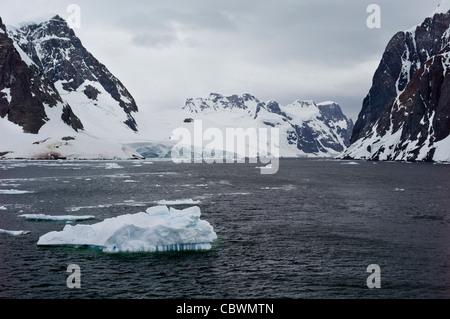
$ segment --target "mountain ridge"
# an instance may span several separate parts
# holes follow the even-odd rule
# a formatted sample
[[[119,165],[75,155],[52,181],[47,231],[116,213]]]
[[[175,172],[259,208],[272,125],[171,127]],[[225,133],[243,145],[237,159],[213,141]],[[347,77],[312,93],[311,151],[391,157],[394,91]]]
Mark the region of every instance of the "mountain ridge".
[[[344,154],[344,158],[380,160],[433,161],[450,161],[450,120],[450,61],[449,57],[450,43],[450,12],[437,12],[432,17],[428,17],[419,25],[412,29],[396,33],[388,44],[373,78],[373,84],[364,102],[353,132],[350,146]],[[444,6],[441,10],[448,7]]]
[[[137,132],[137,123],[131,114],[138,111],[135,101],[121,82],[110,73],[107,68],[91,55],[83,46],[73,31],[62,18],[56,16],[51,19],[38,24],[34,23],[23,24],[21,28],[7,28],[0,18],[0,130],[2,135],[10,137],[2,140],[2,154],[12,158],[29,157],[33,158],[88,157],[98,158],[109,157],[133,157],[133,153],[114,140]]]
[[[14,48],[30,69],[37,69],[34,72],[39,74],[47,82],[57,99],[67,105],[64,117],[68,120],[76,117],[75,113],[85,113],[79,104],[86,104],[89,100],[95,107],[98,96],[102,94],[108,99],[109,109],[113,109],[116,103],[122,110],[123,123],[133,131],[138,131],[137,124],[131,113],[138,112],[138,108],[134,99],[120,81],[102,64],[88,52],[74,32],[67,24],[65,20],[57,15],[49,20],[39,23],[28,23],[19,28],[6,29],[2,21],[3,41],[7,38],[11,39]],[[36,134],[45,122],[45,115],[41,112],[41,124],[30,130],[25,129],[26,132]],[[79,119],[68,123],[76,131],[85,127],[75,122],[85,122]],[[84,93],[75,99],[70,97],[77,91]],[[48,104],[52,106],[56,103],[47,99]],[[7,87],[9,83],[3,83],[2,87]],[[35,117],[34,122],[40,122]],[[32,127],[32,122],[27,125]],[[117,111],[116,116],[121,114]],[[16,121],[16,124],[23,124]],[[10,47],[10,51],[15,51]],[[5,117],[5,112],[1,115]]]
[[[220,126],[227,125],[237,125],[249,127],[279,128],[281,133],[280,139],[285,148],[290,150],[289,153],[295,156],[334,156],[344,151],[348,144],[353,126],[353,122],[345,116],[337,103],[329,101],[317,104],[313,101],[307,101],[297,100],[287,105],[280,105],[276,100],[261,101],[251,94],[247,93],[225,96],[218,93],[212,93],[201,98],[191,98],[187,99],[182,109],[189,114],[194,115],[214,121]]]
[[[0,134],[14,137],[18,141],[4,140],[0,152],[8,157],[70,157],[87,157],[104,158],[103,153],[116,157],[139,157],[137,149],[132,144],[138,145],[140,149],[152,143],[165,151],[174,143],[170,139],[172,130],[182,126],[189,127],[185,120],[192,116],[202,119],[211,126],[223,128],[225,124],[230,127],[280,128],[282,146],[286,153],[283,157],[301,157],[305,156],[324,157],[336,156],[344,150],[348,144],[353,126],[353,121],[346,118],[338,104],[331,101],[319,103],[297,100],[288,105],[280,105],[276,100],[262,101],[250,94],[224,96],[218,93],[211,93],[204,98],[187,99],[183,107],[174,114],[151,114],[152,118],[144,119],[137,117],[139,109],[133,97],[120,81],[83,46],[81,41],[63,19],[56,15],[48,20],[37,23],[31,22],[7,29],[2,22],[0,36],[2,74],[11,74],[11,67],[17,67],[25,76],[23,81],[15,84],[17,88],[11,89],[11,80],[6,76],[0,77]],[[105,150],[106,144],[115,151]],[[80,148],[89,149],[88,155]],[[158,151],[151,154],[162,154]]]

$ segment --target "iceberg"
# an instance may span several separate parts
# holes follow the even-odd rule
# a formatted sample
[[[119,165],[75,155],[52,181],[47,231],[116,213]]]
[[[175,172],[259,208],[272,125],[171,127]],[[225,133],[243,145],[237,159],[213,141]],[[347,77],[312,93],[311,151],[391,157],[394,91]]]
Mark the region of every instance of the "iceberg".
[[[192,199],[181,199],[179,200],[162,200],[155,202],[159,205],[200,205],[201,203],[201,201],[196,201]]]
[[[0,234],[4,234],[12,236],[14,236],[27,235],[31,233],[30,231],[21,231],[23,230],[17,231],[12,231],[0,229]]]
[[[87,220],[95,219],[95,216],[76,216],[68,215],[54,216],[42,214],[22,214],[24,215],[19,215],[19,217],[23,217],[31,221],[50,221],[71,222],[75,222]]]
[[[346,162],[340,164],[342,165],[359,165],[359,163],[352,161],[350,162]]]
[[[28,191],[20,190],[11,189],[9,190],[0,190],[0,194],[9,195],[17,195],[24,194],[33,193],[32,191]]]
[[[107,253],[130,252],[151,252],[197,250],[209,250],[213,241],[218,238],[212,226],[206,221],[200,219],[201,213],[199,207],[195,206],[180,210],[175,209],[164,206],[149,207],[145,212],[117,216],[92,225],[66,225],[62,231],[54,231],[41,236],[36,245],[43,246],[93,247]]]
[[[117,169],[124,168],[116,163],[108,163],[105,165],[105,169]]]

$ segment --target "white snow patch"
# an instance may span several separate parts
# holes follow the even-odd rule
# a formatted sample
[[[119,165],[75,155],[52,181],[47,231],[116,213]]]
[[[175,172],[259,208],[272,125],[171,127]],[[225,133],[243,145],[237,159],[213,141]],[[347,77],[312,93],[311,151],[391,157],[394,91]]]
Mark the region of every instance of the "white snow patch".
[[[33,66],[33,65],[37,67],[36,65],[31,59],[20,47],[14,40],[13,43],[14,47],[19,54],[21,58],[29,67]]]
[[[6,96],[6,100],[7,98],[8,103],[11,103],[11,94],[10,90],[11,92],[10,88],[4,88],[1,92],[5,94]]]
[[[433,158],[434,161],[441,162],[450,162],[450,135],[444,139],[440,141],[435,143],[434,145],[436,148]]]

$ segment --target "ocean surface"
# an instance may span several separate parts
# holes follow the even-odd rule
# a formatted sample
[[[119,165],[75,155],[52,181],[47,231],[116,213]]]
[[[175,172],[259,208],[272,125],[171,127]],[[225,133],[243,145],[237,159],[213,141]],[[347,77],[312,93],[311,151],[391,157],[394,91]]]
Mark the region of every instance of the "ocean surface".
[[[261,175],[255,164],[176,164],[169,161],[0,161],[0,229],[31,231],[29,235],[13,236],[0,233],[0,298],[25,299],[98,298],[105,299],[242,298],[450,298],[450,166],[422,163],[358,162],[318,159],[281,159],[279,172],[274,175]],[[48,232],[62,230],[66,223],[28,221],[20,214],[77,215],[94,215],[95,219],[79,223],[92,225],[110,217],[140,212],[162,200],[175,200],[188,199],[200,201],[201,217],[212,225],[218,236],[210,251],[151,253],[128,253],[108,254],[91,248],[37,247],[38,238]],[[69,275],[67,268],[72,264],[79,265],[81,273],[81,289],[68,289],[66,282]],[[380,266],[380,288],[369,289],[367,267],[373,264]]]

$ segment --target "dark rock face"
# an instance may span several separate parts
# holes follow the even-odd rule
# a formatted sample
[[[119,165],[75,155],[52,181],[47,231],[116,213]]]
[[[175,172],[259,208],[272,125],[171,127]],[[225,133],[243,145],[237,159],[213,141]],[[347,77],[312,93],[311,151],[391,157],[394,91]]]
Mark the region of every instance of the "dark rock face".
[[[98,96],[101,92],[100,92],[94,87],[90,85],[87,85],[84,91],[83,91],[88,98],[92,100],[97,100]]]
[[[448,33],[446,33],[450,22],[450,14],[437,14],[432,18],[428,18],[413,32],[398,32],[391,40],[387,46],[379,66],[375,73],[372,86],[367,96],[364,100],[362,109],[359,115],[352,135],[351,142],[352,143],[366,135],[381,116],[388,106],[406,86],[410,81],[413,75],[432,57],[440,52],[448,44]]]
[[[363,107],[355,126],[351,140],[352,145],[347,152],[348,157],[355,158],[362,157],[375,160],[433,161],[436,148],[436,143],[445,139],[450,133],[450,12],[443,14],[435,14],[432,18],[428,18],[413,31],[397,33],[388,44],[379,67],[374,76],[372,88],[363,103]]]
[[[332,149],[339,153],[344,151],[349,144],[350,135],[353,128],[353,121],[348,119],[343,113],[340,107],[337,103],[326,103],[316,105],[320,111],[320,115],[318,118],[326,127],[330,128],[331,135],[325,135],[320,131],[317,130],[311,121],[307,121],[299,125],[293,125],[297,139],[297,148],[304,151],[306,153],[312,153],[327,152],[326,149]],[[339,122],[345,122],[343,126],[338,125]],[[338,141],[342,139],[343,143]]]
[[[341,107],[336,103],[324,103],[317,105],[323,115],[325,123],[330,127],[334,126],[336,122],[343,121],[347,121],[347,128],[343,130],[340,126],[336,126],[336,130],[337,134],[341,136],[344,140],[344,146],[350,146],[350,141],[354,126],[352,119],[348,119],[343,113]]]
[[[69,105],[63,102],[63,101],[53,84],[41,71],[38,66],[32,64],[28,65],[22,59],[20,54],[14,46],[12,39],[9,38],[5,27],[0,18],[0,109],[0,116],[3,118],[7,117],[9,121],[21,126],[26,133],[38,133],[40,129],[48,120],[45,110],[44,104],[54,108],[58,104],[64,104],[65,115],[62,115],[62,120],[76,131],[84,129],[81,122],[72,111]],[[9,97],[5,92],[9,92]]]
[[[450,44],[444,49],[424,64],[414,75],[399,98],[390,105],[383,114],[378,122],[377,132],[380,136],[384,136],[392,127],[392,131],[396,132],[401,130],[401,135],[400,140],[404,142],[395,146],[392,150],[392,155],[390,159],[394,159],[399,154],[406,149],[408,143],[415,142],[419,146],[425,146],[429,148],[424,158],[418,158],[421,147],[417,147],[408,155],[407,160],[414,161],[419,160],[432,161],[435,150],[433,144],[446,138],[450,132],[450,74],[449,70]],[[378,159],[380,155],[375,152],[373,158]]]
[[[59,103],[64,105],[61,117],[65,123],[75,130],[82,130],[84,126],[68,104],[64,102],[56,88],[56,83],[60,83],[64,91],[71,92],[76,90],[87,81],[99,83],[104,90],[116,101],[118,106],[125,112],[126,119],[124,122],[133,132],[138,130],[136,122],[132,114],[138,110],[135,100],[121,82],[102,64],[88,52],[74,32],[61,17],[56,16],[47,21],[39,24],[29,24],[17,29],[7,31],[3,25],[0,40],[2,44],[0,62],[2,68],[0,88],[11,88],[12,101],[8,104],[4,97],[0,102],[0,116],[5,117],[8,113],[8,120],[23,126],[25,132],[32,133],[38,133],[40,128],[48,121],[46,117],[44,104],[52,107]],[[87,84],[83,91],[87,98],[96,101],[100,93],[97,88]],[[23,51],[23,55],[32,62],[24,63],[19,53],[19,49]]]

